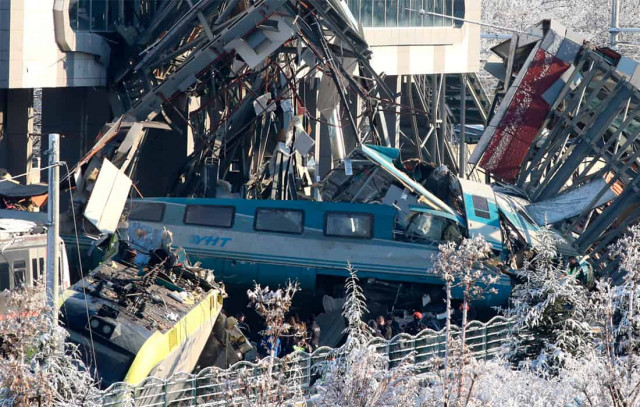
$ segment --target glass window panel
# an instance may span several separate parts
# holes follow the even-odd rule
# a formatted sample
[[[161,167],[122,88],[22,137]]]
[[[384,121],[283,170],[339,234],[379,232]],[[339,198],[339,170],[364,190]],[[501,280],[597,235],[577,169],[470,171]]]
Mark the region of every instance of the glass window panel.
[[[74,30],[78,30],[78,0],[70,0],[69,5],[69,16],[71,28]]]
[[[26,281],[26,260],[15,260],[13,263],[13,287],[21,287]]]
[[[385,23],[386,7],[385,0],[373,0],[373,16],[372,27],[384,27]]]
[[[303,221],[304,215],[303,211],[296,210],[274,209],[260,208],[256,210],[255,225],[255,230],[277,232],[302,234],[303,230]]]
[[[38,281],[38,259],[33,257],[31,266],[32,270],[32,280],[34,284]]]
[[[91,0],[78,0],[77,5],[77,23],[78,21],[77,27],[78,31],[90,31],[90,18]]]
[[[351,237],[362,238],[372,238],[373,215],[369,214],[339,213],[326,213],[325,234],[329,236]]]
[[[427,214],[421,213],[413,217],[407,230],[407,234],[411,239],[435,241],[441,241],[443,232],[446,223],[444,219]]]
[[[458,17],[456,18],[464,19],[465,17],[465,1],[463,0],[454,0],[453,3],[453,16]],[[458,27],[462,26],[463,22],[461,21],[455,20],[451,22],[457,27]]]
[[[107,9],[106,0],[93,0],[91,8],[91,30],[100,32],[101,31],[106,31],[107,19],[106,13]]]
[[[399,8],[398,27],[406,27],[409,25],[410,11],[408,10],[410,7],[410,0],[399,0],[399,4],[400,6]]]
[[[193,224],[216,227],[227,228],[231,228],[233,224],[234,218],[235,208],[231,206],[215,206],[193,205],[188,205],[186,209],[184,221],[185,224]]]
[[[121,8],[121,0],[109,0],[107,4],[108,7],[107,12],[108,21],[107,24],[107,31],[114,31],[119,19]]]
[[[472,200],[474,208],[480,210],[488,212],[489,210],[488,204],[488,200],[485,198],[477,196],[472,196]]]
[[[128,218],[131,220],[146,221],[155,222],[159,222],[163,220],[165,205],[161,203],[143,202],[134,202],[130,213]]]
[[[474,210],[476,216],[481,218],[490,219],[489,207],[487,198],[472,195],[472,199]]]
[[[25,283],[25,269],[19,269],[15,270],[14,268],[13,276],[14,280],[14,284],[13,286],[14,288],[23,286]]]
[[[365,27],[371,27],[372,25],[373,2],[376,0],[362,0],[361,5],[360,13],[361,17],[361,24]]]
[[[397,18],[398,18],[399,2],[398,0],[387,0],[387,5],[388,5],[386,13],[386,19],[385,23],[387,27],[396,27],[398,23]]]
[[[9,264],[5,262],[1,262],[3,263],[0,263],[0,291],[11,288],[10,285],[10,271]]]
[[[434,12],[438,14],[444,14],[444,2],[447,0],[434,0]],[[434,26],[436,26],[440,27],[444,25],[444,22],[442,17],[435,17],[434,20]]]

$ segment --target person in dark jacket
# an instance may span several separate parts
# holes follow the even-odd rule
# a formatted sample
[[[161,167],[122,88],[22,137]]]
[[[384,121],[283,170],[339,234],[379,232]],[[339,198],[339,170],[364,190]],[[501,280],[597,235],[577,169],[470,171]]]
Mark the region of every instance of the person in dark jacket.
[[[423,317],[421,312],[417,311],[413,313],[413,321],[408,324],[405,328],[405,333],[412,335],[415,335],[425,329],[425,327],[422,322]]]

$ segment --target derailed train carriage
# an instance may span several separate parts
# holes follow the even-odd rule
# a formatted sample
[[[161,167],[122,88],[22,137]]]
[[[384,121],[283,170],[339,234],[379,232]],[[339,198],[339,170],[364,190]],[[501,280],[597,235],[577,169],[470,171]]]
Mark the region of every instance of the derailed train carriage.
[[[158,249],[149,252],[150,260],[136,261],[136,250],[125,244],[112,243],[113,253],[86,277],[64,292],[60,302],[61,322],[70,334],[69,340],[78,345],[89,369],[96,375],[104,388],[118,381],[136,385],[149,376],[167,378],[176,372],[192,372],[198,365],[226,367],[242,358],[242,354],[251,348],[244,336],[221,312],[225,291],[223,286],[215,281],[211,270],[189,265],[183,252]]]
[[[254,281],[276,285],[288,279],[298,279],[302,289],[320,296],[342,290],[348,260],[369,287],[377,287],[374,302],[383,302],[394,308],[412,308],[424,295],[441,296],[443,281],[430,270],[440,243],[480,234],[491,244],[495,256],[488,262],[496,269],[521,266],[524,253],[536,243],[541,229],[526,211],[526,199],[512,194],[508,189],[460,179],[439,168],[422,163],[401,163],[397,149],[364,145],[352,153],[349,159],[326,177],[320,189],[322,201],[297,201],[191,198],[156,198],[135,200],[128,216],[129,237],[161,231],[164,224],[171,229],[176,243],[185,248],[190,257],[215,270],[226,283],[233,286],[248,286]],[[509,274],[502,274],[495,286],[498,292],[475,304],[482,307],[504,304],[511,290]],[[560,238],[559,251],[566,257],[578,254]],[[455,291],[454,296],[461,298],[461,292]]]

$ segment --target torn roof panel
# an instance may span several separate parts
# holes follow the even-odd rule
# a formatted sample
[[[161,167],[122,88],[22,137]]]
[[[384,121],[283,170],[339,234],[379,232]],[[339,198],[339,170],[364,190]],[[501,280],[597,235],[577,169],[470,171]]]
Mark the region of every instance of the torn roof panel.
[[[441,200],[404,172],[396,168],[392,161],[399,155],[399,150],[394,148],[370,145],[362,145],[360,149],[369,159],[377,164],[401,183],[407,188],[421,195],[420,200],[434,209],[443,211],[455,216],[455,211]]]

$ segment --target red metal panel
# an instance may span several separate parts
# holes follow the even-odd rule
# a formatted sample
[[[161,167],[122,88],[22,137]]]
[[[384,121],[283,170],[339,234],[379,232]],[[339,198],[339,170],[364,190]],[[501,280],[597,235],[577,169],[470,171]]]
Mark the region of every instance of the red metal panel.
[[[480,166],[492,173],[495,178],[507,181],[514,181],[518,171],[527,154],[532,142],[550,111],[550,105],[541,97],[561,76],[568,69],[570,65],[542,49],[538,49],[498,126],[480,162]]]

